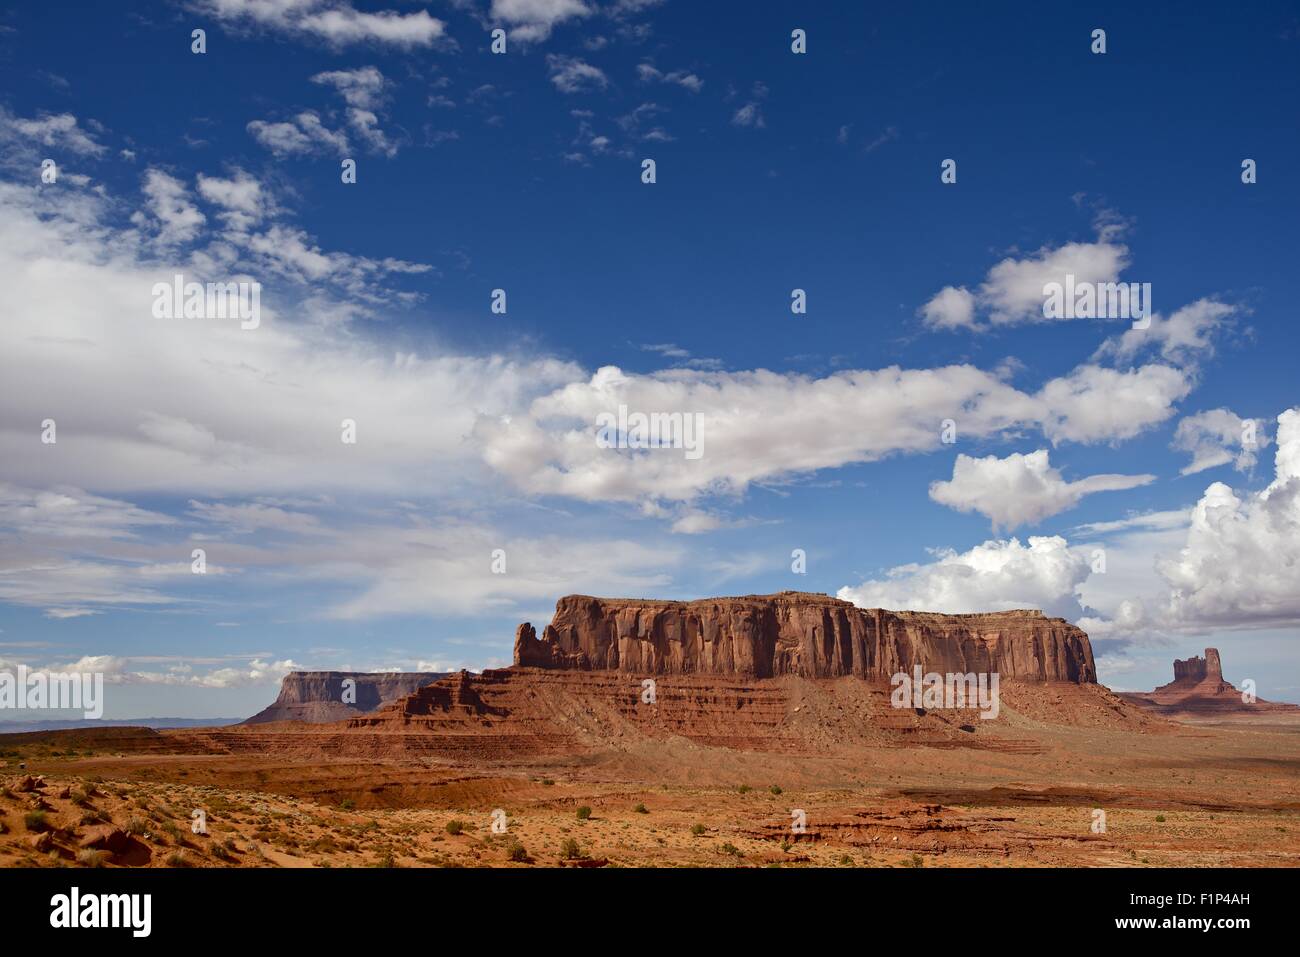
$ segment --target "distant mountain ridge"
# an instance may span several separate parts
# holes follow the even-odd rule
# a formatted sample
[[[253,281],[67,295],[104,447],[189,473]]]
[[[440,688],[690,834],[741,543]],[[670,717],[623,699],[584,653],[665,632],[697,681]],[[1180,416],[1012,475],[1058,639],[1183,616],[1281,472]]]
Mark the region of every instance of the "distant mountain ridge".
[[[241,718],[220,718],[143,717],[128,719],[62,719],[19,721],[0,721],[0,734],[101,727],[129,727],[168,728],[211,727],[240,724]]]

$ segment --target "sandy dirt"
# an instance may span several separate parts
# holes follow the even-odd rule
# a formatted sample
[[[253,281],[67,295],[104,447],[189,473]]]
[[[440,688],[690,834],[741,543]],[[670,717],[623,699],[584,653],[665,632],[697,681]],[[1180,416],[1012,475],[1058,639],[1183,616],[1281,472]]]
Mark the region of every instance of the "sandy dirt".
[[[1184,724],[1121,709],[1106,717],[1108,695],[1050,697],[1011,689],[996,728],[855,736],[832,717],[853,698],[809,684],[788,690],[780,747],[760,752],[705,744],[674,734],[635,734],[622,727],[569,752],[500,754],[491,760],[410,753],[381,734],[362,738],[378,757],[327,756],[311,742],[336,740],[337,731],[284,726],[282,747],[260,730],[256,750],[213,753],[215,740],[185,732],[132,738],[131,733],[58,732],[0,738],[6,787],[0,794],[0,866],[219,867],[624,866],[1006,867],[1011,866],[1295,866],[1300,864],[1300,719],[1288,715]],[[84,846],[116,827],[113,852]],[[207,834],[192,833],[192,812],[203,810]]]

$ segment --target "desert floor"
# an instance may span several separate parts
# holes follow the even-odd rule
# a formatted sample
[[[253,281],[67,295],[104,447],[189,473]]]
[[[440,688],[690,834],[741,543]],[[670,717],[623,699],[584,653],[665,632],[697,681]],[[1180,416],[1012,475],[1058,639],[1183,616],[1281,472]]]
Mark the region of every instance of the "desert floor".
[[[1015,867],[1020,866],[1300,866],[1300,719],[1288,716],[1165,726],[1154,731],[1068,727],[1020,717],[1015,738],[1034,747],[825,746],[819,753],[764,753],[703,746],[680,738],[646,739],[580,754],[469,766],[432,758],[334,759],[313,755],[130,753],[74,732],[0,738],[5,788],[0,793],[0,866],[264,867],[575,866]],[[191,830],[195,809],[206,817],[206,835]],[[1092,828],[1104,811],[1105,832]]]

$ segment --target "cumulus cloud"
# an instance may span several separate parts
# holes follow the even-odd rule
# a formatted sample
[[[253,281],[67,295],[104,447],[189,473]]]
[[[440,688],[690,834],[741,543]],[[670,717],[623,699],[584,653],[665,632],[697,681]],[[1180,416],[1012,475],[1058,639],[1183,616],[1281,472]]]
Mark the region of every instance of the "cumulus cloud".
[[[1158,568],[1170,587],[1167,617],[1175,626],[1241,628],[1300,624],[1300,408],[1293,408],[1278,415],[1274,480],[1260,492],[1237,492],[1222,482],[1211,483],[1193,509],[1186,541],[1178,555],[1161,562]]]
[[[1119,371],[1094,365],[1081,365],[1067,375],[1049,380],[1038,394],[1044,408],[1043,432],[1054,444],[1066,441],[1082,443],[1115,442],[1130,439],[1171,416],[1177,403],[1190,393],[1195,381],[1188,372],[1165,365],[1152,364],[1126,371]]]
[[[1191,454],[1193,460],[1179,471],[1184,475],[1193,474],[1231,462],[1237,471],[1250,472],[1255,466],[1259,449],[1267,447],[1272,441],[1267,432],[1268,424],[1264,420],[1243,418],[1225,408],[1217,408],[1183,418],[1178,424],[1171,447]]]
[[[926,325],[936,329],[952,329],[975,326],[976,297],[968,289],[950,286],[943,289],[921,308],[920,314]]]
[[[989,540],[961,554],[951,549],[938,550],[934,562],[901,565],[890,570],[884,578],[866,581],[855,587],[842,587],[836,595],[861,607],[964,613],[1037,607],[1050,616],[1076,618],[1081,611],[1076,592],[1092,571],[1087,557],[1079,550],[1071,549],[1064,537],[1029,537],[1027,547],[1014,537],[1008,540]]]
[[[1152,475],[1095,475],[1071,482],[1064,479],[1059,470],[1050,466],[1048,450],[1042,449],[1029,454],[1015,453],[1002,458],[992,455],[979,459],[959,453],[954,464],[952,480],[931,483],[929,496],[935,501],[962,512],[977,512],[991,519],[995,529],[1013,529],[1025,524],[1032,524],[1072,508],[1085,496],[1096,492],[1123,490],[1148,484],[1156,478]]]
[[[1125,640],[1148,640],[1154,637],[1245,629],[1293,628],[1300,624],[1300,409],[1291,409],[1278,416],[1275,478],[1260,492],[1240,492],[1221,482],[1210,484],[1193,508],[1135,516],[1120,521],[1082,526],[1080,533],[1119,534],[1116,542],[1107,544],[1108,574],[1092,576],[1083,588],[1085,599],[1100,612],[1079,623],[1100,635]]]
[[[1114,283],[1129,263],[1128,248],[1115,240],[1113,233],[1105,231],[1094,243],[1068,243],[1055,248],[1045,247],[1024,258],[1007,257],[991,268],[982,284],[974,292],[963,287],[947,286],[918,310],[925,325],[935,329],[978,328],[1047,321],[1044,315],[1044,285],[1054,282],[1064,284],[1068,275],[1073,275],[1076,282]]]

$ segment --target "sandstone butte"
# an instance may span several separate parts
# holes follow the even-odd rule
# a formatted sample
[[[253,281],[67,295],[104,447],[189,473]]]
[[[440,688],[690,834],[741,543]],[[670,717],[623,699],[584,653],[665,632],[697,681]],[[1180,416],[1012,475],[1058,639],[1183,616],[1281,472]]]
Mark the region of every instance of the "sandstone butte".
[[[997,673],[1003,678],[1095,684],[1096,674],[1089,637],[1078,627],[1033,609],[970,614],[951,614],[859,608],[849,602],[821,594],[789,591],[771,595],[676,601],[598,598],[579,595],[562,597],[540,639],[530,622],[521,624],[516,633],[514,664],[518,667],[578,671],[606,671],[652,675],[723,675],[764,678],[792,675],[811,678],[854,676],[881,680],[919,665],[927,672]]]
[[[1197,656],[1173,662],[1174,681],[1145,693],[1125,692],[1119,693],[1120,697],[1132,703],[1165,715],[1228,715],[1252,712],[1300,711],[1295,705],[1271,702],[1259,699],[1249,702],[1243,700],[1241,692],[1224,678],[1220,653],[1216,648],[1206,648],[1204,657]]]

